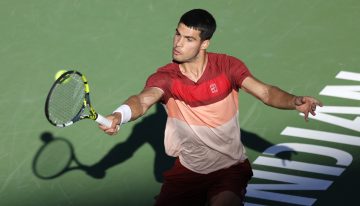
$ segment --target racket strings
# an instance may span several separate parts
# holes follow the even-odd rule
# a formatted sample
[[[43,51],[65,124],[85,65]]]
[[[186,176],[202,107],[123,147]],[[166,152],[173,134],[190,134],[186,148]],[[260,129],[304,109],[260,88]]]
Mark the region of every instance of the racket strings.
[[[75,73],[71,73],[73,74],[66,75],[63,80],[58,82],[53,89],[52,93],[49,100],[49,119],[56,124],[65,124],[69,122],[77,116],[83,107],[85,94],[85,86],[81,76]]]

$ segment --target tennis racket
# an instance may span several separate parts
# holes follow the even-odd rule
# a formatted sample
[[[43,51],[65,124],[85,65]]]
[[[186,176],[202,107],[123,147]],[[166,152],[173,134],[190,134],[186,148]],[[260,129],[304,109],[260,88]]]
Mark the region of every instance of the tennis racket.
[[[94,120],[100,124],[111,128],[112,122],[96,112],[92,106],[90,102],[89,87],[86,77],[78,71],[67,71],[58,78],[56,80],[52,86],[48,94],[45,105],[45,114],[49,122],[53,125],[59,127],[67,127],[80,120],[86,119],[90,119]]]

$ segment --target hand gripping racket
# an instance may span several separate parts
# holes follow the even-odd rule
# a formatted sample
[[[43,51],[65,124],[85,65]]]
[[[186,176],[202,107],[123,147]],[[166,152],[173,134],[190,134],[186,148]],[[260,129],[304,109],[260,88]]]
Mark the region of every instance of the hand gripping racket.
[[[90,119],[94,120],[100,124],[107,127],[111,127],[112,122],[99,114],[95,111],[90,102],[89,90],[89,86],[86,77],[77,71],[67,71],[58,78],[56,80],[52,86],[48,94],[45,105],[45,114],[49,122],[55,126],[60,127],[64,127],[69,126],[76,122],[80,120],[86,119]]]

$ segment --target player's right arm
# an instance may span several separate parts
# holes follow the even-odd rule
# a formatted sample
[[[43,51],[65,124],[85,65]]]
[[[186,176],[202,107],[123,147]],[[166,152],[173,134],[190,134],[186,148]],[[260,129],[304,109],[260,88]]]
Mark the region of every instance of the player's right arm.
[[[164,93],[163,90],[160,89],[156,87],[149,87],[151,88],[146,88],[138,94],[136,95],[131,96],[122,104],[128,106],[131,112],[131,116],[129,120],[130,121],[136,120],[137,119],[145,114],[152,105],[159,101],[162,97]],[[112,126],[113,127],[109,128],[99,125],[99,128],[103,130],[106,134],[112,135],[116,134],[118,131],[118,126],[121,122],[123,117],[121,113],[119,112],[114,112],[114,113],[106,117],[110,120],[113,121]]]

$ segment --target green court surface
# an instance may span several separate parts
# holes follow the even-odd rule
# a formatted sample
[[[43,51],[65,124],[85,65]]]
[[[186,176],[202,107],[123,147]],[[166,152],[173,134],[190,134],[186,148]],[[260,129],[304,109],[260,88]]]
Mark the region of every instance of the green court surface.
[[[143,118],[123,126],[120,135],[108,136],[102,133],[92,121],[84,121],[66,128],[55,128],[47,122],[44,113],[44,103],[56,72],[61,69],[76,69],[85,74],[89,80],[92,102],[98,112],[105,115],[110,113],[130,95],[138,92],[142,89],[147,77],[159,67],[171,61],[172,38],[179,18],[185,11],[194,8],[208,9],[217,19],[218,27],[208,51],[231,54],[243,60],[258,79],[298,95],[311,95],[321,99],[326,107],[318,118],[306,122],[296,111],[284,111],[267,107],[251,96],[240,92],[240,118],[245,146],[256,173],[248,188],[247,205],[357,205],[360,167],[359,155],[360,121],[360,93],[360,1],[351,0],[227,0],[223,1],[107,0],[0,0],[0,130],[0,205],[6,206],[21,205],[152,205],[161,187],[161,174],[172,162],[164,153],[163,142],[163,132],[166,115],[160,106],[152,108]],[[67,169],[59,173],[72,155],[73,160]],[[347,78],[335,78],[342,70]],[[304,139],[305,129],[311,133]],[[272,164],[269,158],[280,161]]]

